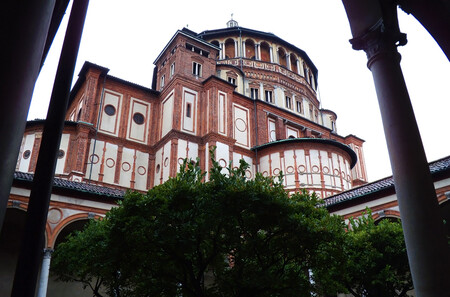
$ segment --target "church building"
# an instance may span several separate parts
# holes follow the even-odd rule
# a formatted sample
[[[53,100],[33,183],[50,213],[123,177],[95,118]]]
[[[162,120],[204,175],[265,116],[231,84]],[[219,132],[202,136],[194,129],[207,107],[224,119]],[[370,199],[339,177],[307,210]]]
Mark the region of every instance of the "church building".
[[[251,165],[245,175],[251,179],[258,173],[267,176],[278,176],[282,171],[284,186],[288,192],[294,192],[304,188],[317,194],[331,211],[346,217],[357,214],[368,205],[374,206],[374,215],[399,217],[392,178],[368,184],[363,148],[364,140],[354,135],[343,136],[338,133],[337,114],[322,107],[317,91],[319,81],[317,68],[306,52],[273,34],[240,27],[235,20],[230,20],[225,28],[197,33],[185,28],[176,32],[164,47],[154,62],[153,80],[149,86],[142,86],[108,74],[109,69],[86,61],[72,90],[58,156],[55,183],[49,209],[46,233],[47,256],[71,231],[80,229],[90,218],[101,217],[122,198],[126,190],[145,191],[175,176],[184,159],[199,160],[202,171],[208,171],[210,164],[210,150],[215,148],[214,157],[222,167],[237,167],[241,158]],[[44,120],[28,121],[17,162],[16,173],[0,243],[0,274],[7,275],[0,282],[0,295],[7,296],[10,292],[18,247],[17,231],[23,228],[32,179],[38,156]],[[450,158],[444,158],[430,165],[435,171],[433,175],[440,203],[447,202],[450,195]],[[75,287],[50,280],[47,296],[61,296]],[[446,203],[447,216],[450,211]]]

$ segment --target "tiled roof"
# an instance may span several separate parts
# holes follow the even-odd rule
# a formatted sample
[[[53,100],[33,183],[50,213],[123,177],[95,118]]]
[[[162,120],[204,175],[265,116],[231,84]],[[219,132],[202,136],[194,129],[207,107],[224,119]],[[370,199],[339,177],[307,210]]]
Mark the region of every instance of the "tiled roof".
[[[125,191],[118,189],[84,183],[72,181],[67,180],[59,178],[54,178],[54,182],[53,187],[57,188],[68,189],[85,193],[115,198],[123,198]],[[14,177],[15,180],[29,181],[30,183],[33,179],[33,174],[21,172],[15,172]]]
[[[324,199],[324,203],[321,205],[327,207],[335,205],[351,200],[384,190],[394,187],[394,181],[392,176],[391,176],[355,188],[329,197]],[[433,162],[429,163],[430,171],[432,175],[450,170],[450,156],[446,157]]]

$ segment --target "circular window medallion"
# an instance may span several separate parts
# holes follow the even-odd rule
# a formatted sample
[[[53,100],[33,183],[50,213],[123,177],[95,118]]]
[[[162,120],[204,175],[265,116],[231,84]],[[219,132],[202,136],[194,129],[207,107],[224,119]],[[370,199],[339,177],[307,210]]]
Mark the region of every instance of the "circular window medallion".
[[[94,154],[90,156],[90,160],[93,164],[97,164],[99,161],[99,156],[95,154]]]
[[[275,175],[279,175],[280,171],[280,169],[279,168],[275,168],[273,171],[274,176]]]
[[[294,167],[290,166],[289,165],[286,169],[286,171],[289,175],[290,174],[294,172]]]
[[[325,166],[323,168],[323,172],[326,174],[330,173],[329,172],[329,168]]]
[[[28,159],[31,155],[31,151],[30,150],[26,150],[23,154],[23,158],[26,159]]]
[[[235,120],[236,129],[239,130],[241,132],[242,132],[246,131],[247,127],[247,126],[244,120],[240,118],[239,118]]]
[[[116,112],[116,110],[114,106],[109,104],[104,107],[104,112],[109,116],[113,116]]]
[[[181,165],[183,165],[184,159],[183,158],[179,158],[178,160],[178,164]]]
[[[61,210],[56,208],[53,208],[48,211],[47,219],[49,222],[50,223],[55,224],[59,222],[62,218],[62,212]]]
[[[298,168],[299,172],[302,173],[306,172],[306,167],[304,165],[300,165]]]
[[[251,179],[252,178],[252,174],[250,170],[247,169],[245,172],[245,175],[247,179]]]
[[[219,165],[224,168],[227,166],[227,162],[223,159],[220,159],[219,161]]]
[[[107,159],[106,160],[106,166],[110,168],[114,167],[115,165],[115,163],[114,159],[110,158],[109,158]]]
[[[261,174],[265,177],[269,176],[268,175],[268,173],[269,172],[265,171]]]
[[[159,163],[156,167],[156,173],[159,173],[160,171],[160,167]]]
[[[164,161],[164,167],[167,167],[169,164],[169,159],[167,156]]]
[[[138,174],[143,175],[145,175],[146,171],[146,168],[142,166],[139,166],[137,170]]]
[[[136,124],[141,125],[144,123],[144,115],[143,115],[140,113],[135,113],[133,116],[133,120]]]
[[[59,150],[57,154],[58,159],[62,159],[65,155],[65,154],[64,150]]]
[[[319,167],[315,165],[315,166],[312,167],[312,172],[317,173],[319,172]]]
[[[125,163],[122,163],[122,170],[126,172],[130,170],[131,169],[131,165],[127,162],[123,162]]]
[[[339,170],[338,169],[334,169],[334,171],[333,171],[335,176],[339,176]]]

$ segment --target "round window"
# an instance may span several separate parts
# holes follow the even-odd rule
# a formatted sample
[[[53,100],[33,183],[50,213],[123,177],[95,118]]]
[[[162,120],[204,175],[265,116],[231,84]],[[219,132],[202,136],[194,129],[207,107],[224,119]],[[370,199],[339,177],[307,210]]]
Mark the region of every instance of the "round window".
[[[109,104],[104,107],[104,111],[107,115],[112,116],[116,113],[116,110],[114,106]]]
[[[136,113],[133,115],[133,119],[136,124],[140,125],[144,123],[144,116],[140,113]]]
[[[26,159],[28,159],[31,155],[31,151],[30,150],[26,150],[23,154],[23,158]]]
[[[59,150],[57,154],[58,159],[60,159],[64,157],[65,153],[63,150]]]

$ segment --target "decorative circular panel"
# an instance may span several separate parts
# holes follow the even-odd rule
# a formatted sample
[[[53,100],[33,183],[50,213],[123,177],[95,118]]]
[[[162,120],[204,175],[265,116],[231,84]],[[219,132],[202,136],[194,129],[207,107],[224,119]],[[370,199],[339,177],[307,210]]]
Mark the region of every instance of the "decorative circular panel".
[[[242,132],[246,131],[247,127],[247,125],[243,119],[239,118],[238,117],[235,121],[236,129],[241,132]]]
[[[164,161],[164,167],[167,167],[169,164],[169,159],[167,156]]]
[[[62,218],[63,215],[61,210],[56,208],[53,208],[48,211],[47,221],[48,219],[49,223],[55,224],[59,222]]]
[[[159,163],[156,167],[156,173],[159,173],[160,171],[160,167]]]
[[[91,163],[96,164],[99,162],[99,156],[95,154],[92,154],[90,157],[90,159]]]
[[[105,161],[107,167],[111,168],[115,166],[115,160],[111,158],[106,159],[106,163]]]
[[[252,177],[252,172],[251,171],[247,169],[245,172],[245,175],[247,179],[251,179]]]
[[[329,168],[325,166],[323,168],[323,172],[326,174],[330,173],[329,172]]]
[[[338,169],[334,169],[333,173],[334,173],[335,176],[339,176],[339,170]]]
[[[317,173],[319,172],[319,167],[315,165],[315,166],[312,167],[312,172]]]
[[[265,171],[261,174],[265,177],[269,176],[268,175],[268,173],[269,172]]]
[[[294,172],[294,167],[293,166],[289,166],[286,168],[286,172],[289,174],[290,174]]]
[[[183,158],[179,158],[178,160],[178,164],[181,165],[183,164],[184,160]]]
[[[143,175],[147,174],[146,173],[146,168],[142,166],[139,166],[137,169],[138,174]]]
[[[273,174],[275,175],[279,175],[280,171],[280,169],[279,168],[275,168],[274,170],[273,168]]]
[[[219,160],[219,165],[224,168],[228,165],[227,164],[226,160],[222,159]]]
[[[300,165],[298,168],[299,172],[302,173],[306,172],[306,167],[304,165]]]
[[[122,170],[126,172],[130,170],[131,168],[131,167],[130,163],[126,162],[123,162],[122,165]]]

